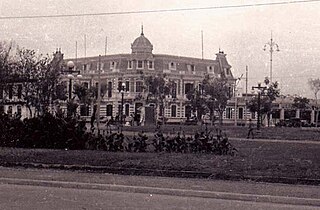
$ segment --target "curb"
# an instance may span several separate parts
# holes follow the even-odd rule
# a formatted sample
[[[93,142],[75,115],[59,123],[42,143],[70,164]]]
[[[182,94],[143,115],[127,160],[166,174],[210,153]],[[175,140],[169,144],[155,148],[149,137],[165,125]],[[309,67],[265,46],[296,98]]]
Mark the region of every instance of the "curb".
[[[320,206],[320,199],[308,198],[295,197],[291,197],[268,195],[263,195],[245,194],[239,193],[221,192],[213,191],[195,190],[181,189],[161,188],[157,187],[137,186],[118,185],[110,184],[101,184],[93,183],[95,184],[80,182],[51,181],[39,180],[20,179],[4,178],[0,178],[0,183],[5,184],[27,185],[47,187],[51,187],[79,189],[102,190],[115,191],[120,192],[141,193],[150,194],[151,197],[153,194],[157,194],[174,196],[191,197],[196,197],[214,199],[235,200],[240,201],[259,202],[270,203],[274,203],[299,206]]]
[[[199,178],[220,180],[241,181],[245,181],[264,182],[271,183],[294,184],[311,185],[320,186],[320,179],[310,179],[287,177],[281,177],[259,176],[255,176],[235,174],[227,174],[219,172],[215,173],[192,171],[163,170],[155,169],[146,169],[132,168],[112,167],[102,166],[80,165],[70,165],[54,164],[32,163],[25,163],[22,162],[18,163],[5,163],[1,166],[8,167],[20,167],[29,168],[48,169],[69,170],[80,171],[84,171],[96,173],[106,173],[126,175],[134,175],[153,176],[168,177],[191,178]]]

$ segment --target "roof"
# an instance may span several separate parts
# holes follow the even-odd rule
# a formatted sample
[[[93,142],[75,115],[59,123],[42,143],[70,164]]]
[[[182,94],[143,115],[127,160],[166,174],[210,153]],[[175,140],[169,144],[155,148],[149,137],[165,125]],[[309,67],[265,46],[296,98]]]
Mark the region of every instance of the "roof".
[[[131,46],[132,52],[133,53],[152,53],[153,47],[153,46],[149,40],[144,36],[143,31],[140,36],[134,40],[134,41]]]

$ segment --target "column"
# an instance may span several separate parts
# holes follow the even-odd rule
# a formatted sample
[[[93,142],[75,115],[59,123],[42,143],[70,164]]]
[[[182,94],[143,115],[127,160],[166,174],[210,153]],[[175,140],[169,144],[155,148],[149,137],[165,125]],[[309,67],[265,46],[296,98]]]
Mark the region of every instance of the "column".
[[[296,109],[296,113],[295,117],[298,118],[300,118],[300,109]]]
[[[284,108],[281,108],[280,113],[280,120],[284,120],[285,116],[284,118],[285,115],[285,111]]]
[[[311,114],[311,122],[310,120],[311,123],[315,123],[315,111],[316,110],[312,109]]]

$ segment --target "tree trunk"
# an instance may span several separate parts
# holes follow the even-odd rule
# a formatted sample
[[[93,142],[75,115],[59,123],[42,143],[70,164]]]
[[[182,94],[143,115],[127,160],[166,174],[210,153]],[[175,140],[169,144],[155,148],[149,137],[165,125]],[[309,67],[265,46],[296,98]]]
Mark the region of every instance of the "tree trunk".
[[[223,115],[223,111],[219,111],[219,123],[221,127],[223,124],[223,118],[222,120]]]
[[[28,110],[29,110],[30,118],[32,118],[32,111],[30,106],[27,106]]]

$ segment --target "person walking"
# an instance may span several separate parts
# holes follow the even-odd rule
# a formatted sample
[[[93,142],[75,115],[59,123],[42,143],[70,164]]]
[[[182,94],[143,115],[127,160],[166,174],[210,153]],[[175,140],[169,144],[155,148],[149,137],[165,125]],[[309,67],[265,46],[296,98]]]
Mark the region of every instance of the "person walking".
[[[254,138],[254,132],[253,134],[254,125],[251,118],[250,120],[249,118],[248,130],[247,139],[251,138],[250,137],[250,134],[253,140]]]

